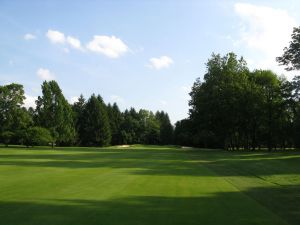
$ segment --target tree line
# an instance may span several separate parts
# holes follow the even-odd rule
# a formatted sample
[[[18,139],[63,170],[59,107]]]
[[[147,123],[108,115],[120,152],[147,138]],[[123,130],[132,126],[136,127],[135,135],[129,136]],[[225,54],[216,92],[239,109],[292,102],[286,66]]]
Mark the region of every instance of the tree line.
[[[206,65],[206,72],[203,79],[198,78],[194,83],[190,93],[191,99],[189,102],[190,109],[188,118],[177,122],[174,133],[175,143],[182,145],[189,145],[202,147],[232,149],[254,149],[266,148],[270,150],[275,149],[296,148],[300,148],[300,76],[295,76],[292,81],[288,81],[284,76],[279,76],[269,70],[258,70],[250,71],[245,60],[237,57],[234,53],[229,53],[224,56],[217,54],[212,54]],[[282,56],[276,58],[277,62],[285,67],[288,71],[300,69],[300,27],[296,27],[293,31],[290,42],[288,47],[284,48],[284,52]]]
[[[191,144],[195,146],[203,147],[233,149],[255,149],[264,147],[270,149],[293,147],[300,147],[300,105],[299,100],[300,76],[296,76],[293,81],[289,81],[269,70],[259,70],[249,71],[246,63],[243,58],[238,58],[234,53],[230,53],[222,57],[218,54],[213,54],[207,63],[207,72],[204,76],[204,80],[197,79],[193,86],[191,91],[190,110],[189,118],[181,121],[177,122],[175,132],[175,139],[177,143],[182,145]]]
[[[21,144],[29,146],[40,145],[48,145],[71,146],[75,145],[80,146],[101,146],[131,144],[169,144],[173,143],[173,127],[167,113],[163,111],[154,112],[142,109],[137,111],[133,108],[121,112],[117,104],[105,104],[101,96],[93,94],[87,100],[81,95],[75,104],[69,104],[56,81],[44,81],[42,85],[42,95],[38,97],[35,109],[30,107],[29,109],[24,107],[24,87],[20,84],[12,84],[0,86],[0,142],[7,144]]]
[[[253,149],[266,148],[270,150],[280,148],[300,147],[300,76],[296,76],[291,82],[269,70],[258,70],[250,71],[245,61],[242,57],[238,59],[234,53],[229,53],[223,56],[214,53],[207,63],[207,71],[202,82],[199,77],[193,85],[190,93],[191,99],[189,103],[190,109],[188,118],[177,122],[174,130],[167,113],[163,111],[154,112],[142,109],[137,112],[133,107],[121,112],[117,104],[105,104],[101,96],[93,94],[87,100],[81,95],[75,104],[69,104],[56,81],[44,81],[42,85],[42,95],[38,97],[35,108],[25,109],[23,102],[25,98],[23,86],[19,84],[12,84],[0,86],[0,141],[6,144],[21,144],[29,146],[49,144],[63,146],[101,146],[131,144],[173,144],[211,148],[240,149]]]
[[[295,76],[291,82],[283,76],[279,76],[270,70],[256,70],[250,71],[243,57],[238,58],[235,53],[229,53],[223,56],[219,54],[213,54],[206,64],[206,72],[202,80],[198,78],[194,83],[190,92],[189,111],[189,118],[176,122],[174,131],[167,113],[162,111],[154,113],[148,110],[142,110],[137,111],[133,108],[121,112],[116,104],[105,104],[101,96],[92,94],[87,100],[81,95],[76,103],[69,105],[56,81],[45,81],[42,85],[42,96],[38,97],[35,109],[23,107],[24,95],[23,85],[17,84],[12,84],[0,86],[0,142],[7,144],[44,145],[49,143],[64,146],[76,145],[81,146],[100,146],[130,144],[173,144],[211,148],[221,148],[234,150],[267,148],[271,149],[300,148],[300,76]],[[289,47],[284,48],[284,54],[276,59],[278,63],[285,66],[287,71],[300,69],[300,27],[294,29]]]

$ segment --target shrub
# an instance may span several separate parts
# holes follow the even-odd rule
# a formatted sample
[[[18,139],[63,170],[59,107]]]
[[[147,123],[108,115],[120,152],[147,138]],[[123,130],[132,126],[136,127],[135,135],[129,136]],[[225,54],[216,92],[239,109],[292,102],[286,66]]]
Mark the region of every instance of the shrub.
[[[9,131],[4,131],[1,135],[2,142],[7,146],[9,145],[15,134],[13,132]]]
[[[41,145],[39,146],[48,145],[53,142],[53,139],[51,135],[49,130],[45,128],[39,127],[31,127],[27,129],[24,139],[24,144],[27,146],[34,146]]]

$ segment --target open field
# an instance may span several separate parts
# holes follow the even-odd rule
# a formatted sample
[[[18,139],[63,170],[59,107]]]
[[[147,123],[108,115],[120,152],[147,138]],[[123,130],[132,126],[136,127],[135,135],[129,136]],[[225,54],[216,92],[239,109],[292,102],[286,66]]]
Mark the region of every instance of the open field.
[[[214,224],[219,225],[229,224],[244,225],[242,224],[280,225],[289,224],[296,225],[300,224],[300,152],[238,152],[212,151],[189,149],[181,149],[172,147],[135,146],[129,148],[125,147],[121,148],[56,148],[56,150],[35,148],[31,149],[13,147],[9,148],[0,147],[0,225],[78,225],[165,225]]]

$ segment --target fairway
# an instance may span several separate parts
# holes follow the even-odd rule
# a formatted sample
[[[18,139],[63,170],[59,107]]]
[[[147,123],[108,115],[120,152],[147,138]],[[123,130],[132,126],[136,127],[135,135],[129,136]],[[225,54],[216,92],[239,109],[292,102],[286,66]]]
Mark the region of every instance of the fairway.
[[[129,148],[82,148],[74,147],[50,149],[46,148],[0,148],[0,225],[7,225],[148,225],[154,225],[227,224],[246,225],[250,224],[269,225],[300,224],[300,154],[296,152],[229,152],[218,150],[207,150],[185,149],[173,147],[134,146]]]

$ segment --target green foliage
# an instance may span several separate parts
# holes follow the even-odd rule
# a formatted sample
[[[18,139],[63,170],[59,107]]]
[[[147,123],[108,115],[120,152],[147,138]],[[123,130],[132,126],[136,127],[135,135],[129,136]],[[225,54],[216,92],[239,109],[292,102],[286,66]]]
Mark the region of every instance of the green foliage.
[[[106,146],[110,144],[111,140],[111,134],[108,115],[107,114],[106,107],[102,99],[99,95],[97,97],[93,94],[89,99],[86,104],[83,113],[82,121],[83,127],[82,144],[88,146]]]
[[[76,102],[72,105],[73,119],[75,125],[75,129],[76,135],[75,142],[77,145],[81,145],[82,143],[82,138],[84,135],[84,123],[83,125],[84,119],[84,112],[86,104],[85,97],[84,99],[83,95],[80,95],[80,96],[77,102]]]
[[[121,125],[123,122],[123,116],[117,104],[115,102],[113,105],[109,104],[107,106],[107,112],[109,120],[110,128],[112,137],[111,138],[111,144],[114,145],[118,145],[123,144],[123,140],[122,136]],[[126,137],[125,139],[127,139]]]
[[[120,127],[122,140],[124,144],[137,144],[141,143],[148,144],[161,144],[161,124],[159,118],[151,111],[142,109],[137,112],[133,107],[129,110],[125,110],[123,114],[123,120]]]
[[[144,120],[143,118],[139,119],[139,115],[138,114],[134,108],[132,108],[129,110],[126,109],[123,114],[124,119],[122,124],[121,125],[121,129],[123,141],[124,144],[126,144],[141,143],[142,130],[145,128],[143,128],[144,124]]]
[[[291,137],[296,131],[292,128],[293,126],[296,111],[294,106],[298,104],[293,94],[298,89],[285,79],[278,76],[271,71],[265,70],[256,70],[252,72],[249,71],[243,58],[237,59],[235,54],[229,53],[223,57],[213,54],[211,59],[207,62],[207,73],[205,74],[203,82],[197,79],[192,88],[190,106],[190,125],[185,127],[180,123],[177,124],[176,134],[184,143],[188,142],[192,145],[206,147],[233,149],[253,149],[267,147],[270,151],[274,148],[282,148],[295,145],[296,139]]]
[[[73,119],[72,111],[71,107],[67,101],[64,97],[61,90],[58,85],[56,81],[44,81],[42,85],[42,91],[43,95],[38,97],[36,110],[37,116],[37,120],[36,125],[49,129],[54,141],[61,145],[73,143],[75,136],[75,131]]]
[[[191,120],[185,119],[176,122],[175,127],[174,134],[175,144],[185,146],[189,146],[193,145],[192,136],[193,136],[192,131],[192,124]]]
[[[153,113],[153,112],[146,110],[140,110],[139,113],[140,129],[141,131],[140,132],[142,135],[141,139],[141,143],[150,144],[159,144],[160,142],[160,126],[159,122]]]
[[[158,121],[159,121],[160,133],[160,144],[165,144],[165,145],[174,143],[173,142],[173,127],[170,121],[168,114],[163,111],[160,112],[158,111],[155,116]]]
[[[7,131],[12,131],[26,128],[32,121],[32,119],[26,110],[26,109],[21,107],[25,98],[24,94],[24,90],[22,85],[13,83],[8,85],[0,86],[0,132]]]
[[[294,70],[299,70],[300,68],[300,27],[295,27],[291,36],[292,39],[289,45],[289,47],[285,47],[284,50],[284,52],[282,56],[276,58],[277,62],[279,62],[280,65],[283,65],[287,67],[285,69],[289,71]]]
[[[197,79],[194,84],[190,93],[191,99],[189,103],[190,107],[189,118],[177,122],[174,130],[167,113],[163,111],[154,112],[142,109],[138,111],[134,108],[121,112],[116,103],[106,105],[100,95],[93,95],[86,101],[82,95],[71,107],[64,97],[56,81],[42,82],[42,96],[38,97],[36,109],[23,107],[24,93],[23,86],[18,84],[0,86],[0,133],[3,134],[0,141],[7,143],[22,144],[20,143],[45,144],[49,138],[47,131],[39,130],[35,127],[46,128],[50,133],[53,146],[55,142],[59,145],[102,146],[128,144],[159,144],[166,145],[175,143],[181,145],[231,149],[250,149],[267,148],[271,150],[275,148],[299,147],[300,123],[300,76],[294,78],[291,82],[268,70],[259,70],[249,71],[244,58],[238,58],[233,52],[223,56],[213,53],[206,65],[207,69],[203,80]],[[30,126],[35,128],[29,128],[30,135],[25,134]]]
[[[24,136],[23,140],[25,145],[28,146],[46,146],[53,142],[53,139],[51,135],[50,131],[45,128],[39,127],[29,127],[24,134]]]
[[[292,123],[293,138],[295,142],[295,146],[298,148],[300,148],[300,103],[300,76],[295,76],[293,80],[289,85],[287,88],[291,90],[291,92],[290,90],[291,95],[288,95],[288,102],[290,106],[292,112],[293,124]]]
[[[9,131],[5,131],[1,133],[1,139],[3,143],[7,146],[9,144],[10,144],[15,134],[13,132]]]
[[[247,78],[249,71],[243,58],[237,59],[235,54],[229,53],[223,57],[213,54],[211,59],[207,62],[207,72],[204,77],[204,82],[201,82],[199,79],[195,82],[191,92],[190,111],[190,116],[194,124],[198,124],[194,131],[199,134],[201,133],[212,134],[215,138],[216,142],[213,147],[226,147],[235,134],[241,121],[239,121],[241,111],[237,110],[237,108],[244,104],[244,90],[248,87]]]
[[[25,99],[23,85],[13,83],[8,85],[0,86],[0,134],[2,133],[0,141],[6,144],[12,143],[16,144],[20,144],[19,135],[20,131],[26,128],[32,124],[32,118],[30,114],[26,109],[27,108],[22,107],[24,99]]]

